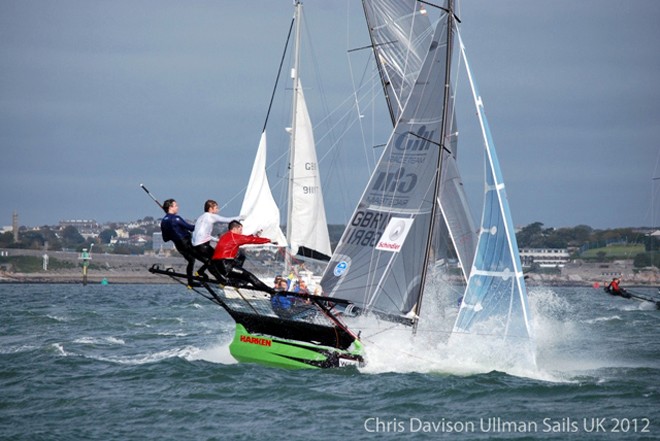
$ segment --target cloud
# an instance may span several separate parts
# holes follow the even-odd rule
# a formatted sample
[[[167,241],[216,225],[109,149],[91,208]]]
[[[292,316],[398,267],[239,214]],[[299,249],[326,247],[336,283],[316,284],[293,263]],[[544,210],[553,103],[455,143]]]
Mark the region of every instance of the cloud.
[[[137,186],[143,182],[161,198],[174,197],[182,203],[182,212],[192,218],[201,212],[202,201],[210,197],[225,202],[227,215],[237,213],[253,159],[292,14],[291,6],[263,0],[246,7],[243,2],[122,1],[109,3],[70,0],[37,2],[0,1],[0,143],[2,150],[0,224],[10,224],[12,211],[18,211],[22,223],[30,225],[52,224],[64,218],[94,218],[100,221],[128,220],[161,214]],[[660,6],[656,1],[558,1],[546,4],[517,0],[502,2],[478,0],[461,3],[462,35],[479,84],[500,156],[516,225],[540,220],[549,226],[587,224],[597,227],[651,225],[659,215],[648,210],[653,194],[651,178],[658,175],[658,114],[660,57],[656,57]],[[305,2],[308,32],[314,43],[306,48],[304,83],[312,117],[320,127],[333,126],[333,136],[317,135],[323,172],[329,222],[344,222],[356,203],[378,150],[372,146],[386,141],[390,128],[377,82],[371,111],[366,101],[361,108],[364,118],[349,129],[337,111],[331,121],[320,122],[325,115],[353,96],[353,87],[375,72],[364,66],[368,51],[347,54],[347,50],[369,44],[359,3],[310,0]],[[282,157],[286,144],[288,72],[285,68],[269,125],[270,158]],[[466,184],[475,200],[480,196],[479,140],[465,136],[477,150],[464,155]],[[286,159],[271,167],[273,183],[281,179],[286,170]],[[463,108],[459,125],[466,133],[474,110]],[[349,138],[331,148],[346,129]],[[606,208],[618,200],[618,209]]]

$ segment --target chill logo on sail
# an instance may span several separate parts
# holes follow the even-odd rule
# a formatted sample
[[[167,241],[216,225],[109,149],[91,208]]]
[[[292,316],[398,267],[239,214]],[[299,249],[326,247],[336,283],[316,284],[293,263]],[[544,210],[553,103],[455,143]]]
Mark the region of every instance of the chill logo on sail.
[[[413,223],[413,219],[393,217],[390,221],[385,230],[380,241],[376,247],[377,250],[397,252],[400,250]]]
[[[401,168],[395,172],[380,172],[376,178],[372,187],[372,190],[382,192],[392,193],[397,192],[406,194],[413,190],[417,182],[418,178],[415,173],[407,173],[405,169]]]
[[[381,171],[375,176],[369,193],[366,197],[366,201],[370,204],[389,207],[403,207],[407,206],[410,200],[410,194],[416,186],[418,181],[418,176],[414,173],[408,173],[403,167],[394,172]]]
[[[430,149],[429,140],[432,140],[435,135],[435,130],[427,130],[426,125],[419,126],[418,133],[410,132],[402,133],[395,139],[394,146],[397,150],[405,152],[407,154],[424,153]]]
[[[423,179],[419,173],[431,159],[430,154],[438,151],[431,148],[436,136],[436,130],[428,130],[425,125],[421,125],[416,131],[406,131],[397,135],[391,149],[380,165],[378,171],[372,176],[367,197],[368,203],[392,208],[405,207],[410,203],[411,197],[415,194],[417,185]]]

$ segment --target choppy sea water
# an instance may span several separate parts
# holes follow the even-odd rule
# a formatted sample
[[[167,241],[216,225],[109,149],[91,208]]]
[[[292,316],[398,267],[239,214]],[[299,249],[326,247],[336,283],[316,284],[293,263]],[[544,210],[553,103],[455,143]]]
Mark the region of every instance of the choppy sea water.
[[[291,371],[233,362],[227,348],[233,333],[233,322],[219,307],[177,285],[0,285],[0,439],[5,440],[336,440],[419,439],[609,439],[660,440],[660,313],[650,304],[612,297],[592,288],[530,288],[530,297],[536,335],[536,368],[503,368],[491,358],[462,360],[460,353],[444,359],[442,343],[397,356],[397,342],[370,348],[372,361],[366,368],[316,371]],[[654,296],[653,289],[636,290]]]

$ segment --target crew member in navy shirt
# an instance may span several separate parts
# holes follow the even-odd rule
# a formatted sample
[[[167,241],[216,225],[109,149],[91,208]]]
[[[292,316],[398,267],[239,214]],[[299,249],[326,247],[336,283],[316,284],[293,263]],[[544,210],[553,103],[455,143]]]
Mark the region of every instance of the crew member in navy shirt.
[[[163,204],[163,209],[166,213],[161,222],[161,229],[164,242],[172,241],[179,252],[187,261],[186,273],[188,281],[188,288],[195,286],[192,278],[195,260],[195,254],[192,246],[191,239],[194,226],[186,221],[178,215],[178,203],[173,199],[166,199]]]

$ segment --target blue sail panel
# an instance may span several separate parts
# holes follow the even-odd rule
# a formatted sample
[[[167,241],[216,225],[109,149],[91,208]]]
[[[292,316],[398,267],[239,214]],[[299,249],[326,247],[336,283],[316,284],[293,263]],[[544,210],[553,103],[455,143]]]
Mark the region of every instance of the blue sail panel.
[[[486,176],[486,187],[484,208],[476,255],[460,311],[453,332],[496,335],[508,338],[530,338],[527,318],[526,296],[520,268],[512,249],[512,243],[507,233],[506,218],[500,202],[506,200],[504,185],[496,185],[492,168]]]
[[[464,48],[461,41],[461,47],[481,126],[485,149],[485,190],[481,224],[476,253],[469,279],[453,332],[459,334],[475,334],[497,336],[505,340],[518,339],[532,340],[528,299],[510,210],[499,163],[481,99],[469,68]]]

